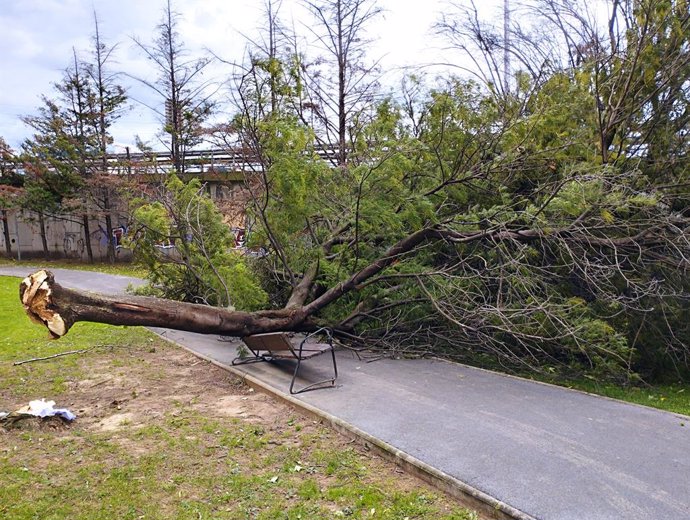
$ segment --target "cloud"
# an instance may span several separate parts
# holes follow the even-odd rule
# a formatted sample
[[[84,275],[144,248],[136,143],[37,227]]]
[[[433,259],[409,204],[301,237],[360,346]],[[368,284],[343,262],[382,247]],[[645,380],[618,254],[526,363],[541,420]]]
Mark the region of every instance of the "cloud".
[[[52,84],[60,80],[63,70],[71,63],[73,46],[86,57],[93,31],[93,11],[97,11],[101,36],[109,45],[118,45],[110,69],[155,81],[157,72],[130,39],[135,36],[145,43],[151,43],[156,36],[157,27],[162,20],[164,1],[118,0],[5,0],[0,15],[0,54],[3,58],[0,63],[0,135],[16,147],[30,132],[18,122],[19,115],[31,113],[40,103],[41,94],[51,94]],[[180,14],[179,32],[191,56],[201,56],[207,48],[225,60],[238,62],[242,60],[247,45],[245,36],[256,38],[262,25],[263,0],[173,0],[174,10]],[[372,31],[378,40],[371,52],[372,57],[385,56],[383,63],[388,70],[402,64],[417,63],[429,45],[428,24],[434,19],[438,0],[426,0],[423,4],[417,0],[380,0],[380,4],[389,11]],[[135,132],[150,139],[159,127],[155,115],[140,105],[135,106],[115,124],[115,139],[122,143],[132,142]],[[304,33],[305,14],[299,0],[283,0],[281,18],[290,27],[294,17],[297,30]],[[162,100],[125,74],[120,80],[132,97],[150,105],[161,106]],[[227,79],[230,69],[219,64],[208,71],[206,78],[219,82]]]

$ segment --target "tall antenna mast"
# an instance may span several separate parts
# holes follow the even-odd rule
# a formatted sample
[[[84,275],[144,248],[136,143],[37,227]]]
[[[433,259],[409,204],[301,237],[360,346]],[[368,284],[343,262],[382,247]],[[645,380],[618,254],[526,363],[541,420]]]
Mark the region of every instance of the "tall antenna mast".
[[[503,6],[504,8],[504,46],[503,69],[503,73],[504,89],[507,93],[510,89],[510,56],[509,52],[510,44],[510,11],[509,0],[504,0]]]

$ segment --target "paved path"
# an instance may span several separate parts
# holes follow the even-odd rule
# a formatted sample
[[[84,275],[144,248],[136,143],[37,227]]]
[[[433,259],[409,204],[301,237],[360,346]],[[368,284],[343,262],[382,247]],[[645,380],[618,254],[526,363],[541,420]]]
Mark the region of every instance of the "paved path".
[[[652,519],[657,520],[690,519],[690,418],[441,361],[429,360],[382,360],[365,364],[348,351],[339,353],[340,380],[337,388],[298,395],[298,400],[400,450],[403,456],[431,466],[480,496],[492,497],[508,506],[503,509],[519,517],[552,520]],[[156,331],[217,363],[228,364],[235,356],[235,343],[219,342],[216,337],[169,330]],[[112,292],[123,289],[132,279],[55,269],[56,280],[64,285]],[[288,371],[267,363],[241,366],[241,370],[281,395],[286,393],[289,381]],[[326,356],[305,363],[310,372],[325,370]],[[0,274],[26,276],[27,269],[0,268]]]

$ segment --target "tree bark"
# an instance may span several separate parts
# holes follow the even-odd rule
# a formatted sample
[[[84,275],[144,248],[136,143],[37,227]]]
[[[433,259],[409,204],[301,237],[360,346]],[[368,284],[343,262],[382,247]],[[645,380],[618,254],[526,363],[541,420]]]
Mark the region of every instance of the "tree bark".
[[[231,311],[226,309],[148,297],[120,296],[106,296],[68,289],[55,282],[53,274],[49,271],[41,270],[24,279],[20,285],[20,298],[29,317],[36,323],[46,326],[54,338],[63,337],[76,322],[84,321],[118,325],[161,327],[200,333],[245,336],[264,332],[285,331],[307,331],[315,328],[302,308],[254,312]]]
[[[114,264],[115,262],[115,253],[114,236],[113,229],[112,220],[111,216],[109,212],[109,204],[110,203],[106,202],[105,207],[106,212],[105,219],[106,226],[107,244],[107,259],[109,263]]]
[[[2,215],[3,231],[6,249],[7,254],[8,258],[12,259],[12,254],[10,234],[9,227],[9,212],[5,209],[2,210]]]
[[[293,290],[291,295],[286,305],[286,308],[300,307],[304,305],[312,288],[319,271],[319,262],[317,261],[306,271],[302,279]]]
[[[50,259],[50,255],[47,242],[46,230],[45,226],[45,222],[43,214],[39,211],[38,216],[40,231],[40,236],[42,241],[42,245],[45,259]]]
[[[92,248],[90,230],[89,219],[88,214],[84,213],[82,217],[84,232],[84,237],[88,258],[89,263],[93,264],[94,262],[93,252]]]

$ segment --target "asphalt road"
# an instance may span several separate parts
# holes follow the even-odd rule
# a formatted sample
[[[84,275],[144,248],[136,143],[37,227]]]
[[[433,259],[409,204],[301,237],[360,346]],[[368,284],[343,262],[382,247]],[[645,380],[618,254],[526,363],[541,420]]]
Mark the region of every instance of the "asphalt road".
[[[690,520],[690,418],[438,360],[381,360],[367,364],[345,350],[338,357],[340,377],[336,388],[300,394],[297,399],[379,439],[468,486],[516,509],[527,517],[549,520],[606,520],[621,519]],[[217,337],[169,330],[156,330],[163,335],[208,358],[227,365],[235,358],[237,342],[219,342]],[[56,281],[66,286],[109,293],[120,292],[135,279],[55,269]],[[239,367],[280,394],[286,394],[290,376],[289,368],[261,363]],[[328,372],[326,356],[307,361],[305,378]],[[27,269],[0,268],[0,274],[25,276]]]

